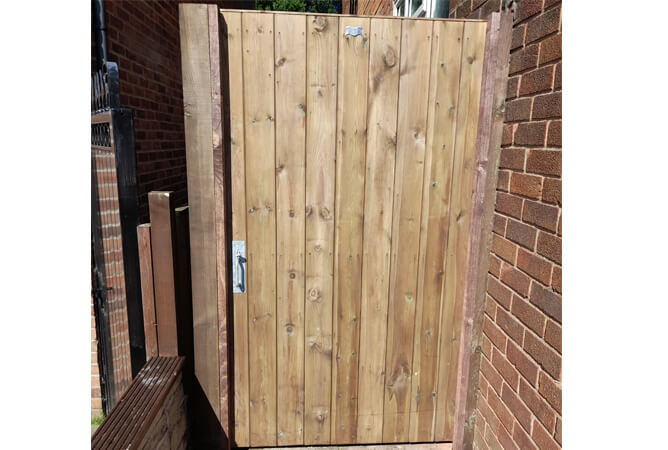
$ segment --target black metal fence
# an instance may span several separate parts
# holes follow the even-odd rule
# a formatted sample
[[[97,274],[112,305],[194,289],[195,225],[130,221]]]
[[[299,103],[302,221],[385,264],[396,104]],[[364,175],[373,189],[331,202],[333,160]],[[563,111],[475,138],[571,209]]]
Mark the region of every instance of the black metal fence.
[[[92,74],[91,81],[91,204],[92,290],[98,346],[98,360],[104,412],[108,413],[146,361],[145,353],[136,228],[139,222],[138,207],[134,134],[132,113],[130,109],[120,107],[120,86],[117,64],[106,61],[102,69]]]

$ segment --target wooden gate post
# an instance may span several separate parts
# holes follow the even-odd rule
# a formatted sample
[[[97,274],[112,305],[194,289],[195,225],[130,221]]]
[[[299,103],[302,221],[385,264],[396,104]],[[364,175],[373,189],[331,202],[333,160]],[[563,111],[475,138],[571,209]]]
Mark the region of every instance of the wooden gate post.
[[[179,4],[179,12],[184,104],[188,193],[192,286],[194,357],[196,385],[200,386],[206,398],[206,405],[215,415],[214,419],[223,436],[216,436],[214,429],[206,440],[228,449],[231,444],[231,426],[229,385],[232,378],[228,349],[229,335],[228,317],[230,317],[227,260],[228,251],[227,230],[229,217],[226,201],[227,191],[224,174],[228,170],[223,152],[220,33],[221,19],[217,5],[191,4]]]
[[[487,273],[492,236],[493,216],[496,197],[496,188],[505,106],[510,47],[512,34],[512,15],[508,13],[493,13],[488,20],[485,48],[481,95],[474,167],[474,179],[463,310],[463,315],[458,366],[453,445],[454,450],[467,449],[472,447],[476,400],[479,382],[482,318],[485,302]]]

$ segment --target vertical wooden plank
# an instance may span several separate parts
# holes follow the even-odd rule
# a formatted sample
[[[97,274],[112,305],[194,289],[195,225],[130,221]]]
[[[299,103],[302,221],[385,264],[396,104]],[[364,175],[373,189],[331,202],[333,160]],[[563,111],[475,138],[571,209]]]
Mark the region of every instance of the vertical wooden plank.
[[[306,49],[306,17],[302,15],[275,15],[276,152],[276,181],[277,285],[277,412],[278,445],[303,445],[304,377],[304,334],[305,196]]]
[[[216,208],[214,188],[214,158],[212,120],[212,96],[208,19],[207,5],[179,4],[179,12],[184,102],[184,114],[189,210],[192,297],[193,301],[193,327],[195,375],[197,386],[202,390],[208,404],[205,409],[213,412],[215,421],[220,422],[219,341],[217,261],[216,230]]]
[[[414,345],[412,393],[411,397],[410,442],[422,442],[433,440],[433,428],[435,419],[441,303],[445,277],[446,246],[448,235],[450,198],[456,126],[456,120],[461,54],[461,43],[464,26],[462,22],[435,21],[432,48],[429,105],[429,113],[423,194],[422,229],[420,243],[420,262],[418,276],[418,290]]]
[[[472,212],[470,227],[469,251],[462,317],[463,325],[460,340],[455,411],[454,449],[471,448],[475,422],[472,418],[477,396],[479,374],[482,319],[485,304],[487,273],[492,235],[492,228],[498,173],[498,166],[502,136],[513,19],[511,13],[493,13],[488,21],[483,68],[473,185]]]
[[[474,161],[479,106],[481,87],[481,78],[486,24],[482,22],[466,22],[464,28],[460,83],[452,183],[445,281],[445,289],[441,321],[441,337],[439,359],[439,372],[435,434],[435,440],[452,440],[453,436],[457,364],[461,326],[461,311],[464,292],[468,246]]]
[[[222,19],[217,5],[207,5],[208,23],[211,114],[211,119],[214,177],[214,196],[215,218],[217,291],[218,325],[218,374],[220,410],[219,417],[223,432],[226,437],[226,447],[230,446],[231,442],[229,438],[231,429],[229,412],[231,404],[230,393],[231,368],[229,364],[229,354],[228,343],[231,337],[231,328],[227,322],[233,318],[229,313],[230,306],[230,292],[228,292],[228,267],[227,260],[229,253],[228,243],[229,221],[226,181],[228,158],[223,149],[223,126],[221,64],[221,51],[220,42],[222,37],[221,26]]]
[[[335,357],[332,374],[332,443],[356,443],[357,417],[359,342],[359,321],[361,297],[362,259],[362,241],[363,237],[367,94],[369,49],[369,28],[370,22],[368,18],[343,17],[339,19],[338,38],[339,43],[338,66],[336,180],[334,267],[334,332],[333,353]],[[344,34],[346,26],[363,28],[362,35],[354,36]]]
[[[386,340],[393,205],[393,189],[395,168],[396,136],[400,58],[401,21],[393,19],[372,19],[370,21],[370,55],[368,83],[367,144],[365,195],[363,233],[363,259],[360,324],[360,341],[357,443],[376,443],[381,441],[385,374],[385,353],[384,344]]]
[[[276,245],[274,89],[274,47],[273,14],[242,13],[243,46],[245,140],[246,171],[247,237],[246,253],[248,282],[249,358],[250,446],[276,445]]]
[[[151,251],[153,258],[153,272],[159,352],[159,356],[178,356],[177,316],[176,311],[176,288],[174,276],[174,231],[173,198],[171,192],[161,191],[153,191],[148,194],[149,211],[151,224]]]
[[[227,65],[222,69],[227,71],[228,110],[225,112],[229,120],[230,132],[230,146],[231,198],[232,240],[246,241],[246,214],[245,173],[243,83],[242,36],[241,13],[223,10],[222,14],[225,22],[225,38],[223,42],[227,58]],[[250,445],[249,432],[248,329],[248,316],[247,293],[233,293],[234,362],[234,441],[236,446],[245,447]]]
[[[330,16],[307,16],[307,105],[306,166],[306,266],[305,279],[306,289],[305,312],[305,392],[304,445],[330,444],[331,377],[332,357],[332,314],[334,211],[336,129],[337,63],[337,40],[338,18]]]
[[[139,254],[139,262],[143,312],[146,355],[147,360],[158,355],[157,324],[155,310],[154,288],[153,275],[153,268],[151,250],[151,225],[150,224],[142,224],[137,227],[137,234]]]
[[[383,442],[404,442],[408,440],[414,324],[416,298],[421,209],[427,117],[428,93],[431,49],[432,21],[403,20],[399,98],[399,111],[397,135],[397,162],[394,191],[392,245],[386,367],[386,378],[383,420]]]

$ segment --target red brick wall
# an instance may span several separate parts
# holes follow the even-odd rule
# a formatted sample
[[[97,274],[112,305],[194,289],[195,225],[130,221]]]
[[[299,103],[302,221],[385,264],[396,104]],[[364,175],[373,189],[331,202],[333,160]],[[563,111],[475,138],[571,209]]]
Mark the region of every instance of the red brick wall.
[[[483,327],[483,348],[473,448],[550,449],[561,447],[562,414],[561,401],[561,358],[562,306],[561,263],[561,2],[557,0],[521,0],[516,2],[511,50],[506,112],[494,222],[492,251],[488,277],[487,299]],[[500,0],[464,0],[451,2],[451,17],[483,18],[500,8]]]
[[[148,221],[147,193],[152,190],[174,190],[177,204],[185,204],[187,200],[182,88],[181,82],[178,2],[158,2],[105,0],[105,7],[108,47],[108,60],[118,63],[121,89],[121,106],[133,109],[134,119],[137,166],[137,181],[141,221]]]

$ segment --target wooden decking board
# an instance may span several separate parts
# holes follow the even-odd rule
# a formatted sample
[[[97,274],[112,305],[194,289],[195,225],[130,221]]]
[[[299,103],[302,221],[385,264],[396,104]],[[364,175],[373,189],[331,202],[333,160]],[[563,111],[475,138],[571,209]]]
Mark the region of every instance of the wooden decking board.
[[[91,448],[95,450],[129,448],[138,444],[154,417],[166,392],[170,389],[182,368],[184,361],[184,357],[157,357],[149,360],[141,370],[129,388],[93,435],[91,439]]]

